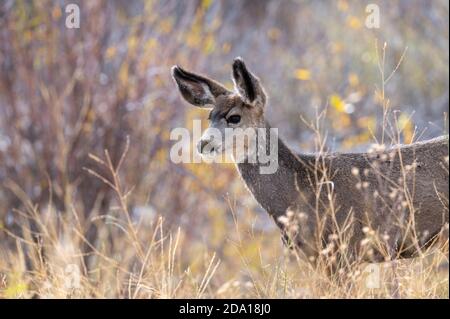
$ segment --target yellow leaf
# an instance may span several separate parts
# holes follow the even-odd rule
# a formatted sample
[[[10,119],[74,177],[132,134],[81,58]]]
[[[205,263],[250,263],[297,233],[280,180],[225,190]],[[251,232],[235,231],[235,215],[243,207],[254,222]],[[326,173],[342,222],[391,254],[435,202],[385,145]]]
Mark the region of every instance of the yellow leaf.
[[[128,65],[125,63],[123,63],[120,68],[119,70],[118,77],[121,84],[126,85],[128,82],[129,73],[128,72]]]
[[[359,127],[363,129],[367,129],[371,132],[374,132],[376,128],[377,123],[375,117],[371,117],[363,116],[365,117],[360,117],[357,121],[358,128]]]
[[[365,144],[370,140],[371,136],[369,132],[364,132],[360,134],[355,136],[352,136],[344,140],[342,144],[343,149],[351,149],[358,145]]]
[[[330,46],[330,49],[332,53],[336,54],[342,52],[344,48],[343,44],[339,42],[332,42]]]
[[[278,39],[281,33],[280,29],[276,28],[270,28],[267,32],[269,39],[274,40]]]
[[[359,80],[358,75],[354,73],[350,73],[348,80],[350,85],[353,87],[357,86],[359,84]]]
[[[202,0],[201,7],[206,10],[207,9],[210,7],[213,1],[214,0]]]
[[[209,54],[213,52],[215,48],[215,41],[214,36],[210,34],[205,39],[203,45],[203,51],[205,54]]]
[[[404,142],[405,144],[409,144],[413,142],[414,130],[414,126],[410,118],[406,114],[402,113],[399,118],[398,121],[397,126],[398,124],[398,129],[401,130],[404,138]]]
[[[343,0],[339,0],[337,3],[337,6],[339,10],[344,12],[348,11],[349,7],[349,5],[347,1]]]
[[[345,104],[344,102],[339,95],[335,94],[330,97],[330,103],[333,108],[337,111],[340,112],[344,112],[345,110]]]
[[[23,297],[26,292],[27,292],[28,288],[27,284],[21,281],[17,281],[19,282],[15,282],[10,285],[5,289],[4,294],[6,298],[16,298]]]
[[[137,37],[133,35],[129,37],[127,42],[129,50],[132,51],[134,51],[137,46],[138,42]]]
[[[227,53],[229,52],[231,48],[231,44],[227,42],[225,42],[224,44],[223,42],[222,49],[223,53]]]
[[[60,6],[56,6],[58,5],[54,6],[53,10],[52,11],[52,16],[55,21],[60,19],[59,18],[63,15],[62,14]]]
[[[295,77],[300,80],[309,80],[311,75],[310,71],[306,69],[305,69],[300,68],[295,71]]]
[[[162,148],[158,150],[155,155],[155,161],[158,163],[165,163],[167,161],[168,157],[167,150],[163,148]]]
[[[352,16],[347,19],[347,24],[350,28],[357,29],[361,28],[362,27],[362,23],[359,18],[355,17],[356,16]]]
[[[111,59],[116,55],[117,51],[118,50],[114,47],[111,47],[107,48],[107,49],[105,53],[105,58],[107,59]]]
[[[339,116],[334,116],[333,118],[332,127],[337,130],[342,129],[340,130],[345,129],[351,126],[351,120],[350,116],[345,113],[340,113]]]
[[[158,46],[158,42],[156,38],[150,38],[150,39],[146,41],[145,46],[145,50],[149,52],[157,48]]]
[[[187,35],[186,38],[186,42],[189,47],[193,48],[198,47],[201,41],[201,31],[198,27],[194,26],[193,26],[191,30]]]
[[[351,124],[351,120],[350,116],[346,115],[348,114],[342,113],[339,119],[342,129],[343,128],[348,128]]]
[[[160,22],[159,23],[157,28],[160,33],[166,34],[172,31],[173,25],[173,19],[171,18],[167,18],[165,19],[164,19]]]

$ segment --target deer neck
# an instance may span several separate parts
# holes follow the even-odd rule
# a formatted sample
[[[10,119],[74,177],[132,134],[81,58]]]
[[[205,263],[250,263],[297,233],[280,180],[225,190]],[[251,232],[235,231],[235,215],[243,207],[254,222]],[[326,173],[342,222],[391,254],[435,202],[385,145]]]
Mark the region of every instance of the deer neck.
[[[269,136],[270,125],[265,122],[266,134],[266,138],[276,138],[278,145],[278,168],[271,174],[265,174],[261,173],[261,167],[265,164],[247,162],[237,163],[237,167],[240,174],[246,185],[260,205],[276,220],[280,215],[284,215],[289,208],[293,208],[298,199],[298,193],[299,181],[304,179],[306,171],[300,160],[284,143],[279,137],[278,134]]]

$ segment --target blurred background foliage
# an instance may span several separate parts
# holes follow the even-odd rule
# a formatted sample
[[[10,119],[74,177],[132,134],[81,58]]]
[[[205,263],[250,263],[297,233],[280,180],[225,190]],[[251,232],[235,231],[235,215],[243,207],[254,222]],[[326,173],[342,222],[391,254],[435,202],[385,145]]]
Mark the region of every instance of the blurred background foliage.
[[[28,205],[44,208],[50,205],[63,217],[73,210],[77,211],[86,225],[86,237],[98,248],[105,239],[99,235],[97,224],[88,222],[98,215],[107,214],[122,218],[117,201],[108,186],[82,168],[87,167],[107,177],[109,173],[88,157],[90,153],[100,157],[107,148],[113,163],[117,165],[129,136],[130,146],[120,172],[123,185],[132,190],[127,200],[133,218],[152,221],[157,216],[163,216],[167,229],[182,228],[184,242],[190,243],[184,254],[187,263],[195,263],[200,257],[195,254],[197,248],[205,246],[216,253],[229,266],[240,261],[229,242],[234,224],[231,211],[235,212],[244,232],[257,232],[266,234],[248,241],[245,252],[238,253],[251,263],[258,258],[257,246],[281,248],[281,242],[271,223],[247,192],[232,165],[174,164],[169,160],[169,151],[174,142],[169,140],[170,130],[176,127],[192,128],[192,119],[206,119],[206,113],[185,104],[181,99],[170,76],[170,67],[174,64],[208,75],[231,87],[231,60],[240,55],[261,79],[270,97],[266,117],[295,150],[307,152],[314,151],[313,133],[300,118],[314,120],[317,110],[329,106],[323,125],[328,134],[328,147],[334,151],[363,150],[379,136],[383,109],[376,92],[382,88],[377,56],[386,42],[386,73],[394,69],[408,47],[404,59],[385,89],[391,108],[398,111],[404,142],[411,142],[416,126],[422,138],[434,137],[447,131],[445,116],[449,101],[449,6],[446,0],[370,1],[380,6],[380,29],[368,29],[365,25],[367,1],[281,1],[269,0],[221,1],[217,0],[167,1],[77,1],[81,11],[80,29],[67,29],[65,25],[67,1],[7,1],[0,2],[0,228],[15,231],[21,220],[19,211]],[[0,231],[0,246],[10,241],[9,235]]]

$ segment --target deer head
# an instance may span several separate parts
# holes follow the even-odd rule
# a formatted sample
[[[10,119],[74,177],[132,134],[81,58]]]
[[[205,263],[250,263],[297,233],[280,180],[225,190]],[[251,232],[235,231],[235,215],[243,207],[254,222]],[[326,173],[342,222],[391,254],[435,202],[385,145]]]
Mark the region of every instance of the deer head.
[[[248,70],[244,62],[241,58],[236,58],[233,63],[232,70],[232,77],[234,84],[234,91],[228,90],[221,84],[207,77],[184,70],[178,66],[172,66],[172,75],[183,98],[192,105],[210,110],[209,119],[209,127],[203,134],[197,146],[199,153],[205,156],[215,156],[221,154],[234,146],[233,140],[224,138],[231,130],[237,140],[241,140],[252,141],[251,135],[256,133],[255,129],[265,127],[264,110],[267,98],[259,79]],[[250,145],[244,145],[246,151]]]

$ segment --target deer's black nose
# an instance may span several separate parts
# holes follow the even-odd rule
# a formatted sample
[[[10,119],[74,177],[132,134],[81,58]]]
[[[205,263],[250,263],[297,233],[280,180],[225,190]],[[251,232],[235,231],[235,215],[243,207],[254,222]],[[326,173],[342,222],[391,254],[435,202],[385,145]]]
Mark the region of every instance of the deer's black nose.
[[[211,140],[200,140],[198,144],[197,145],[198,150],[200,154],[202,154],[214,152],[214,146],[210,144],[211,142]]]

